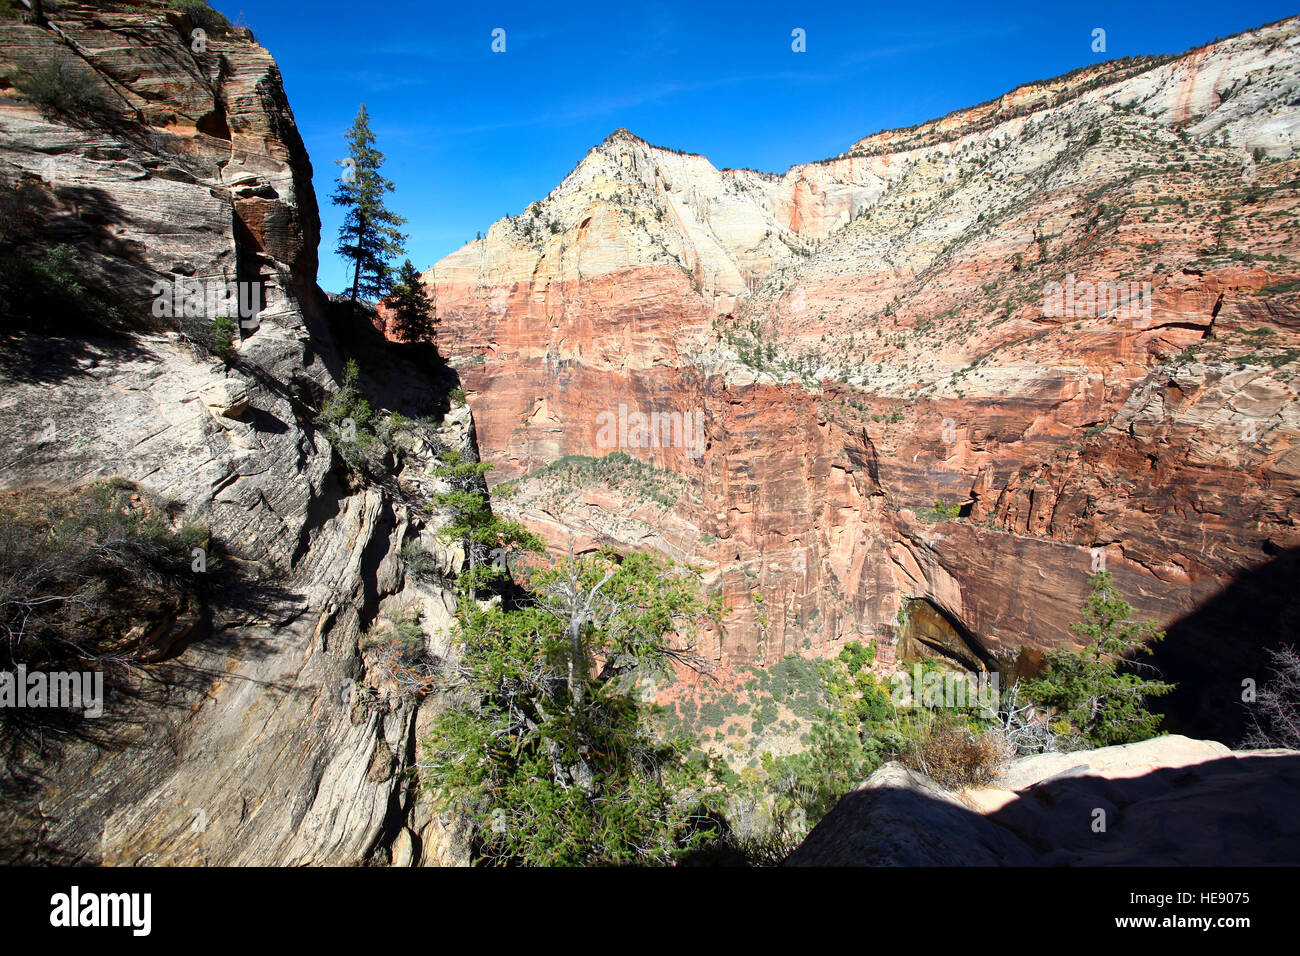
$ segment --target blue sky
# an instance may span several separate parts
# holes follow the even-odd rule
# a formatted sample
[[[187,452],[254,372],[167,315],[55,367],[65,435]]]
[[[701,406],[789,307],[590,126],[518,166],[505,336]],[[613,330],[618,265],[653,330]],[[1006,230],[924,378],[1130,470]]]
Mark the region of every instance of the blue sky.
[[[1086,64],[1128,55],[1175,52],[1295,13],[1294,3],[1249,0],[1067,4],[1038,1],[991,5],[929,1],[884,8],[878,3],[588,3],[560,8],[544,3],[466,3],[455,6],[395,0],[359,4],[354,1],[215,0],[214,6],[253,32],[278,60],[296,118],[312,160],[323,219],[320,284],[333,292],[346,285],[344,264],[333,254],[341,211],[329,203],[346,132],[361,102],[368,108],[388,177],[397,183],[389,207],[407,219],[408,255],[421,270],[552,189],[593,145],[621,126],[653,143],[706,155],[715,165],[783,172],[791,165],[837,154],[873,131],[913,124],[993,97],[1024,82],[1054,76]],[[1106,53],[1092,52],[1093,29],[1106,30]],[[506,52],[492,53],[492,30],[505,29]],[[806,53],[791,51],[793,29],[806,33]]]

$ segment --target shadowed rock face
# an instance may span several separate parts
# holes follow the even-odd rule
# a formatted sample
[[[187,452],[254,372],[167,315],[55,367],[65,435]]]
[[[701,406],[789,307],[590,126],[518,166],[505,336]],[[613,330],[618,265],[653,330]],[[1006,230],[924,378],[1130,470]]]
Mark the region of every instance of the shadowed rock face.
[[[473,453],[473,426],[466,407],[448,412],[439,428],[411,441],[404,469],[386,487],[346,485],[323,433],[311,425],[323,395],[337,389],[343,358],[315,280],[319,225],[309,165],[272,58],[244,30],[210,38],[205,53],[191,50],[189,21],[151,9],[106,10],[89,4],[59,3],[49,31],[6,20],[0,40],[0,74],[61,60],[92,79],[114,109],[104,118],[47,118],[11,87],[0,92],[0,166],[7,181],[39,182],[50,211],[41,238],[74,245],[83,269],[106,284],[140,335],[63,336],[58,315],[37,332],[6,335],[0,359],[0,440],[6,449],[0,489],[72,488],[119,474],[210,526],[233,582],[213,600],[210,627],[178,645],[135,686],[109,687],[106,717],[82,738],[7,765],[0,825],[0,857],[6,860],[162,864],[336,864],[449,860],[457,852],[406,776],[432,705],[399,698],[367,704],[392,689],[357,639],[375,620],[398,609],[419,609],[434,653],[455,601],[450,587],[406,580],[396,553],[407,539],[423,537],[451,580],[461,558],[439,544],[403,501],[413,482],[429,485],[434,442]],[[152,315],[153,284],[181,278],[256,281],[265,292],[256,328],[244,329],[229,367],[190,346],[181,323]],[[357,333],[345,346],[367,371],[362,383],[382,406],[418,416],[444,409],[448,381],[423,352]]]
[[[919,774],[890,762],[839,802],[786,861],[788,866],[1165,865],[1221,866],[1293,864],[1300,855],[1300,829],[1291,810],[1300,794],[1300,753],[1292,751],[1230,751],[1218,743],[1171,736],[1139,743],[1068,754],[1049,754],[1013,761],[997,787],[951,793]]]
[[[1300,543],[1297,258],[1300,21],[1292,18],[1179,56],[1101,64],[909,130],[870,136],[841,156],[774,175],[713,168],[705,158],[650,146],[622,129],[597,146],[554,191],[424,274],[440,315],[439,340],[464,379],[493,481],[517,479],[560,457],[625,451],[684,479],[674,505],[655,520],[615,524],[606,487],[550,510],[551,498],[525,476],[513,511],[564,550],[568,541],[647,544],[706,565],[734,610],[715,652],[733,662],[773,661],[788,653],[831,654],[845,639],[886,634],[909,598],[925,598],[992,655],[1067,643],[1088,591],[1088,575],[1103,562],[1139,613],[1178,628],[1176,640],[1244,673],[1267,634],[1226,632],[1195,613],[1239,576]],[[600,424],[621,409],[703,416],[703,447],[601,441]],[[1095,311],[1065,301],[1084,281],[1115,293]],[[628,513],[640,513],[644,499],[621,500]]]
[[[900,629],[897,652],[901,657],[937,656],[945,658],[966,669],[976,671],[988,669],[993,663],[978,645],[974,643],[929,602],[922,599],[910,602],[906,611],[906,624]]]

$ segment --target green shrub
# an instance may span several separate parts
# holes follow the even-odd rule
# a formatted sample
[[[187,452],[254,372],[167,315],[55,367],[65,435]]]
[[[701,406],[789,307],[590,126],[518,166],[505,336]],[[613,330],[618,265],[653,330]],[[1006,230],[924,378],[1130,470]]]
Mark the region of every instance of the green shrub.
[[[404,567],[407,573],[417,579],[430,579],[438,576],[441,572],[438,560],[417,540],[413,540],[403,545],[400,555]]]
[[[857,641],[851,641],[846,643],[837,657],[848,667],[850,675],[855,675],[859,672],[871,666],[875,659],[876,650],[874,642],[865,645]]]
[[[215,35],[227,32],[230,28],[230,23],[224,15],[215,10],[202,0],[171,0],[171,8],[177,12],[185,14],[195,26],[203,29],[206,33]]]
[[[822,665],[815,661],[795,655],[790,655],[767,669],[762,679],[763,686],[771,695],[773,700],[784,704],[798,715],[811,718],[817,715],[826,702],[823,683]],[[775,710],[769,711],[765,708],[764,713],[770,713],[775,720]],[[765,718],[764,723],[773,722]]]
[[[361,635],[360,644],[362,648],[382,647],[392,650],[397,660],[407,664],[413,663],[423,657],[425,650],[424,634],[419,624],[418,614],[405,616],[389,616],[381,624]]]
[[[326,400],[317,421],[326,426],[328,439],[350,467],[361,474],[378,475],[383,473],[382,461],[386,448],[374,430],[375,412],[370,402],[359,387],[359,369],[355,360],[350,359],[346,362],[342,387]]]
[[[234,345],[238,337],[238,327],[232,319],[226,316],[218,316],[214,321],[212,345],[212,352],[219,357],[228,362],[234,359],[235,353]]]
[[[18,90],[36,104],[41,113],[48,119],[61,119],[79,122],[103,117],[107,107],[99,91],[97,79],[69,59],[56,60],[51,59],[33,73],[20,73],[11,80]]]
[[[759,734],[777,721],[779,714],[776,702],[771,698],[763,698],[758,704],[753,714],[752,734]]]
[[[918,511],[918,517],[929,522],[936,522],[954,519],[960,516],[961,504],[945,505],[941,500],[936,499],[932,507]]]
[[[422,697],[437,687],[437,670],[427,649],[423,630],[420,625],[418,612],[407,611],[396,615],[389,615],[361,636],[359,644],[367,653],[368,665],[384,677],[395,689],[397,697]]]
[[[0,309],[9,327],[37,327],[47,331],[68,326],[90,326],[105,329],[118,329],[124,324],[123,314],[118,304],[105,293],[91,286],[83,274],[81,262],[85,256],[73,246],[61,244],[46,248],[33,259],[29,250],[23,250],[24,238],[29,245],[33,237],[20,232],[16,235],[8,232],[0,241]],[[15,190],[6,188],[11,195]]]

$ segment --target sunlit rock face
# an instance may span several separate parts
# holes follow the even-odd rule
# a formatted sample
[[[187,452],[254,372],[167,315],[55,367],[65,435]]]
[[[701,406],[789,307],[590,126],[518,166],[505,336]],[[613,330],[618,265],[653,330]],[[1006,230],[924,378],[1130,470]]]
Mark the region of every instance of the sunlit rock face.
[[[527,477],[514,509],[559,547],[608,541],[649,545],[703,564],[734,609],[714,652],[737,662],[770,662],[790,653],[829,654],[849,638],[886,636],[909,598],[926,598],[991,655],[1069,642],[1094,570],[1104,566],[1138,610],[1175,629],[1165,649],[1175,673],[1208,659],[1232,665],[1193,695],[1227,709],[1264,638],[1296,625],[1293,595],[1266,583],[1294,566],[1298,529],[1296,368],[1300,335],[1296,225],[1300,122],[1300,21],[1289,19],[1174,57],[1116,61],[1036,84],[915,128],[867,136],[842,155],[775,175],[714,168],[705,158],[651,146],[622,129],[599,145],[547,196],[438,263],[423,276],[437,302],[440,347],[452,357],[468,393],[494,484],[528,475],[563,456],[626,452],[682,479],[662,517],[619,528],[607,487],[567,502],[559,515]],[[660,428],[612,443],[601,424],[629,414],[658,415]],[[701,416],[704,439],[662,440],[665,423]],[[620,506],[633,513],[646,502],[630,492]]]

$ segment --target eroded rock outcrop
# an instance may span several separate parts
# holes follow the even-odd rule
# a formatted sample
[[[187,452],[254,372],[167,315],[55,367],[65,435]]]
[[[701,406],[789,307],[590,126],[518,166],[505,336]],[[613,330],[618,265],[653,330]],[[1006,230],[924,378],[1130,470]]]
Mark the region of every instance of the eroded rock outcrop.
[[[10,768],[3,815],[3,855],[8,860],[141,864],[406,864],[458,860],[458,844],[420,801],[411,774],[431,703],[395,693],[360,635],[388,615],[418,613],[432,655],[444,653],[459,554],[437,541],[434,526],[408,503],[436,486],[434,454],[445,446],[475,453],[469,409],[447,409],[448,381],[427,359],[357,335],[342,346],[315,281],[319,224],[308,161],[273,60],[244,30],[214,36],[196,53],[187,17],[156,10],[60,2],[47,29],[7,20],[0,45],[0,72],[10,77],[54,62],[89,79],[109,106],[104,117],[53,117],[9,85],[0,91],[0,175],[39,188],[50,210],[42,238],[75,246],[81,268],[119,300],[132,334],[62,334],[62,317],[5,339],[0,408],[4,489],[71,488],[120,475],[209,526],[233,583],[212,602],[210,621],[143,673],[147,694],[107,689],[113,730],[97,744],[73,739]],[[314,418],[339,383],[345,354],[381,374],[361,378],[380,406],[434,418],[410,430],[400,462],[384,484],[353,482]],[[206,353],[199,339],[210,314],[188,317],[154,308],[160,291],[190,281],[252,283],[262,307],[242,323],[228,362]],[[431,580],[409,580],[397,555],[404,542],[421,539],[446,573]]]

